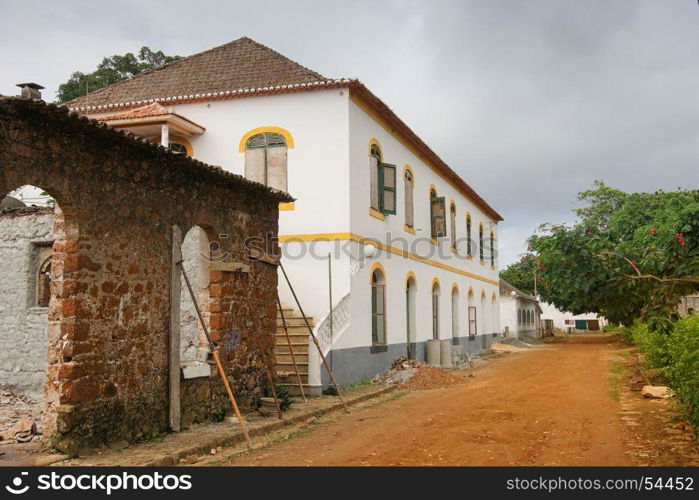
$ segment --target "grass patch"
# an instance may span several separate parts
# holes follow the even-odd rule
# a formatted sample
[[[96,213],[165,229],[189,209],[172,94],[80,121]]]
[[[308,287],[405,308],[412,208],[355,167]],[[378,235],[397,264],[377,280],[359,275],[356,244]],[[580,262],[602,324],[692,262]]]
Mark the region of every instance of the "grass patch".
[[[620,402],[620,388],[622,381],[622,374],[624,373],[624,369],[622,360],[613,360],[612,365],[610,369],[610,374],[608,380],[608,393],[611,398],[616,402]]]

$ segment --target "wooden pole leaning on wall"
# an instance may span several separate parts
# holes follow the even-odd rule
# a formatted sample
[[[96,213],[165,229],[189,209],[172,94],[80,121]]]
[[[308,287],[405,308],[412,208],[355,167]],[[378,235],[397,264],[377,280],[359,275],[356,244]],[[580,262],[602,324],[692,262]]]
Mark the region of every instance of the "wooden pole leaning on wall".
[[[280,259],[279,261],[279,266],[282,272],[302,316],[320,356],[323,364],[336,391],[340,399],[344,406],[345,410],[349,413],[350,411],[349,407],[342,393],[339,385],[336,381],[332,371],[322,351],[322,349],[304,312],[288,276]],[[331,310],[329,314],[333,314]]]
[[[260,351],[260,356],[265,368],[266,377],[273,397],[277,413],[279,419],[283,419],[282,414],[281,407],[277,395],[276,388],[274,382],[269,364],[267,362],[267,357],[262,347],[258,343],[258,348]]]
[[[246,441],[248,448],[252,449],[253,447],[246,425],[231,389],[226,375],[218,354],[218,349],[211,340],[210,334],[202,316],[195,294],[183,265],[183,260],[176,263],[179,267],[191,297],[201,325],[206,337],[210,351],[211,351],[228,396]]]
[[[299,370],[288,331],[286,320],[283,311],[280,299],[277,293],[277,302],[281,320],[290,353],[296,376],[298,384],[304,403],[307,403],[307,399],[305,393]]]

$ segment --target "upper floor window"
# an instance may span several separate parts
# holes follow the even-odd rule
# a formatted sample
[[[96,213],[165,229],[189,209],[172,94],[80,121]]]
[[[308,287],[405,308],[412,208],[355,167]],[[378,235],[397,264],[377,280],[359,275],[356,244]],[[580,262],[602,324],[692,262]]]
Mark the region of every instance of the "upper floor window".
[[[450,208],[450,232],[451,246],[452,250],[456,250],[457,241],[456,240],[456,207],[454,203],[451,203]]]
[[[490,260],[491,266],[495,266],[495,242],[494,233],[492,230],[490,233],[489,250],[490,248]]]
[[[288,191],[287,168],[287,143],[285,138],[280,134],[272,132],[265,132],[253,136],[248,139],[245,146],[245,177],[250,180],[259,182],[271,188],[286,192]]]
[[[479,226],[479,258],[481,262],[484,262],[484,232],[483,225],[482,222]]]
[[[169,149],[174,153],[183,155],[187,155],[187,149],[185,145],[178,142],[174,142],[170,141],[169,144]]]
[[[396,214],[396,166],[381,162],[382,157],[380,149],[377,145],[372,145],[370,152],[370,204],[371,208],[385,214]]]
[[[469,257],[473,256],[473,252],[472,231],[472,225],[471,218],[470,214],[467,214],[466,221],[467,243],[467,254]]]
[[[411,228],[414,228],[414,205],[413,201],[414,183],[412,172],[406,168],[404,178],[404,192],[405,214],[405,225]]]
[[[446,236],[446,220],[445,197],[438,197],[435,189],[430,189],[430,207],[431,229],[431,238],[437,238]]]

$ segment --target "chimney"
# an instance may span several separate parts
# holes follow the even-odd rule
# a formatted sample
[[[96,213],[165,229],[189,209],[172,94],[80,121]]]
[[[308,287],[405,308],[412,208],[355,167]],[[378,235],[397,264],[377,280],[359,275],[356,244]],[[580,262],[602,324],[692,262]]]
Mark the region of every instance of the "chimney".
[[[16,85],[21,88],[21,97],[27,99],[41,99],[41,91],[44,87],[35,83],[21,83]]]

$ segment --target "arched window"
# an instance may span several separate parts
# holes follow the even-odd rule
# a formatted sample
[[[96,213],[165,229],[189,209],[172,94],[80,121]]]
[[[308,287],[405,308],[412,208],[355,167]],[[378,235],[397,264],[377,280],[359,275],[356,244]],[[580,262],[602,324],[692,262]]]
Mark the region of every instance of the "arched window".
[[[51,269],[52,254],[48,251],[48,256],[44,256],[44,259],[38,268],[36,294],[36,305],[40,307],[48,307],[50,299]]]
[[[281,134],[272,132],[265,132],[251,136],[245,144],[245,177],[250,180],[258,182],[274,189],[286,192],[288,191],[287,170],[287,146],[286,139]]]
[[[439,315],[439,302],[440,288],[438,283],[434,281],[432,289],[432,321],[433,339],[439,339],[440,320]]]
[[[409,359],[416,359],[416,353],[416,294],[417,288],[414,276],[409,276],[406,282],[406,330],[408,347],[407,354]]]
[[[451,248],[456,251],[456,207],[454,203],[450,203],[450,230]]]
[[[492,230],[490,233],[490,240],[489,244],[490,252],[490,260],[491,266],[495,266],[495,244],[494,233]]]
[[[469,336],[475,336],[477,332],[477,324],[476,309],[473,291],[469,289],[468,296],[468,322]]]
[[[377,144],[372,144],[370,150],[370,207],[374,210],[378,211],[384,214],[396,214],[396,166],[382,162],[382,153]]]
[[[185,145],[177,142],[171,142],[173,141],[169,142],[169,149],[176,154],[187,155],[187,150]]]
[[[455,339],[459,337],[459,292],[457,287],[453,287],[451,296],[452,318],[452,338]]]
[[[371,192],[370,197],[370,207],[375,210],[380,211],[379,198],[379,170],[381,162],[381,151],[377,145],[373,144],[370,149],[370,188]]]
[[[484,262],[484,234],[483,223],[479,224],[479,258],[481,262]]]
[[[431,226],[431,237],[435,239],[446,236],[446,220],[445,197],[438,197],[436,191],[433,187],[430,191],[430,204]]]
[[[492,328],[493,332],[497,332],[500,333],[501,329],[498,312],[497,301],[495,293],[493,293],[491,297],[491,319],[493,327]]]
[[[372,318],[372,343],[375,345],[382,345],[386,344],[386,323],[385,290],[385,277],[383,273],[380,269],[375,269],[372,274],[371,281],[371,296]]]
[[[471,258],[473,255],[472,232],[472,226],[471,217],[468,213],[466,220],[467,243],[467,255]]]
[[[414,228],[414,204],[413,200],[414,190],[414,181],[412,172],[406,168],[404,176],[404,192],[405,214],[405,225],[410,228]]]

